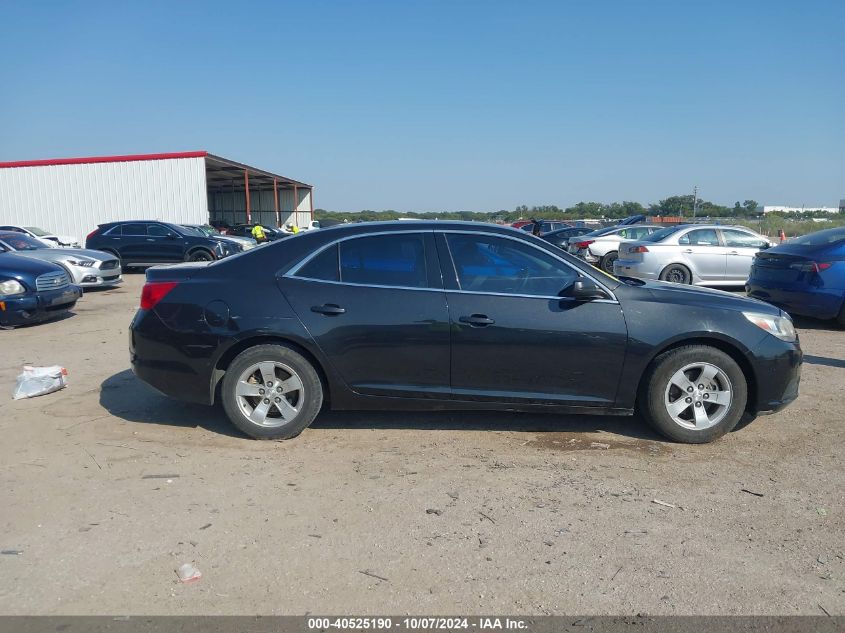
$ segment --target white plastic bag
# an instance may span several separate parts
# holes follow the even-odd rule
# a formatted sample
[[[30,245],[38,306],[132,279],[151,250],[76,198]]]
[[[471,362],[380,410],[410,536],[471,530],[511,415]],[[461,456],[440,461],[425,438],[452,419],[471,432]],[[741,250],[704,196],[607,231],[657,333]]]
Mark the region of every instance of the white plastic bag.
[[[23,371],[17,378],[17,382],[13,396],[13,399],[29,398],[54,392],[63,389],[66,385],[67,370],[62,366],[36,367],[28,366],[23,366]]]

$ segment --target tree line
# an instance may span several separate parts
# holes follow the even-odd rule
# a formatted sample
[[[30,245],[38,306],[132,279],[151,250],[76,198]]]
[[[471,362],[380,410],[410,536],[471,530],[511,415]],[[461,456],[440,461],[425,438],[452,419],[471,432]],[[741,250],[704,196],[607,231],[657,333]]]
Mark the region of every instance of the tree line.
[[[592,219],[619,219],[634,215],[650,215],[691,217],[693,213],[693,195],[679,195],[668,197],[646,207],[639,202],[629,201],[607,203],[597,202],[581,202],[566,208],[550,205],[533,206],[521,205],[512,210],[485,211],[412,212],[362,210],[357,212],[335,211],[315,208],[315,218],[322,220],[355,221],[393,220],[402,218],[503,222],[507,223],[530,218],[553,220]],[[754,200],[737,201],[733,207],[725,206],[699,199],[696,210],[697,216],[756,218],[758,203]]]

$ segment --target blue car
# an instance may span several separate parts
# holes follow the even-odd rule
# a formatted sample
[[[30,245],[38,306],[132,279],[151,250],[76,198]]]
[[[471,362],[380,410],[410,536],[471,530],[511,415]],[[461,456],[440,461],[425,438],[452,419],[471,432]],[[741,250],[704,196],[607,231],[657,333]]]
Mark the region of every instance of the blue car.
[[[58,265],[6,252],[0,252],[0,327],[11,327],[42,322],[72,309],[82,294],[81,288],[71,283],[67,273]]]
[[[838,227],[806,235],[757,254],[753,262],[746,288],[749,296],[771,303],[792,314],[808,316],[823,319],[836,319],[839,325],[845,327],[845,227]]]

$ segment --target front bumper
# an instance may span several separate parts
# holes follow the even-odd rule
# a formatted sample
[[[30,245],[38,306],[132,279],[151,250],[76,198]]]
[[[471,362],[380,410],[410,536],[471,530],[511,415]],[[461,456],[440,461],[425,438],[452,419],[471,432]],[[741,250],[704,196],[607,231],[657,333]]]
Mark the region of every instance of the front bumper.
[[[799,342],[789,343],[780,340],[773,336],[767,335],[761,343],[752,351],[751,360],[756,379],[756,392],[754,401],[749,403],[754,413],[759,414],[774,413],[786,407],[798,397],[803,357]]]
[[[74,270],[74,275],[77,285],[86,288],[115,286],[123,282],[121,271],[103,271],[88,268],[90,269],[78,269]]]
[[[0,325],[7,326],[17,326],[43,322],[63,312],[72,309],[82,294],[81,289],[77,286],[71,285],[61,289],[30,293],[18,296],[0,298]]]
[[[774,305],[791,314],[807,316],[823,319],[833,319],[838,315],[843,303],[843,290],[826,288],[810,288],[805,284],[785,284],[778,286],[768,286],[756,280],[751,279],[746,285],[746,291],[750,297],[761,300]]]

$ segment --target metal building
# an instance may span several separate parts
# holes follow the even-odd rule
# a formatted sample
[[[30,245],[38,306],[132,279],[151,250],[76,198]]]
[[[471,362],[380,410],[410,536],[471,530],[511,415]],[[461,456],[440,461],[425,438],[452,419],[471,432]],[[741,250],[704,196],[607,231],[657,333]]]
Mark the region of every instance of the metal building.
[[[259,223],[269,226],[281,226],[290,221],[300,226],[306,226],[313,218],[313,186],[202,151],[189,152],[5,162],[0,162],[0,225],[37,226],[54,233],[75,236],[81,239],[98,225],[110,221],[152,219],[176,223],[207,223],[211,221],[224,221],[231,225],[242,223]]]

